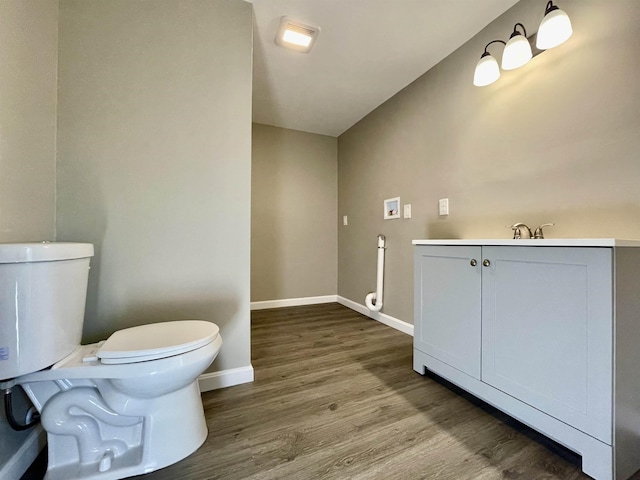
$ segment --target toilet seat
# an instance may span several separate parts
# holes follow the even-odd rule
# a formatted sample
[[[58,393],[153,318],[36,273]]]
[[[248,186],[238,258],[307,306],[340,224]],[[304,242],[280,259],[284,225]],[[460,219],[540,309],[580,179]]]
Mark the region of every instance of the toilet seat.
[[[117,331],[110,336],[100,347],[95,354],[102,364],[124,364],[141,362],[159,359],[182,354],[202,347],[214,341],[220,332],[218,326],[208,321],[191,320],[156,323],[133,327]]]

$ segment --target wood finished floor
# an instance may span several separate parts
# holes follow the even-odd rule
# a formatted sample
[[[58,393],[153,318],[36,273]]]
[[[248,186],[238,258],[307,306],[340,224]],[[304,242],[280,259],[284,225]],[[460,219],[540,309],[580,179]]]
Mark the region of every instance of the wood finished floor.
[[[252,355],[256,382],[202,394],[210,436],[197,452],[175,465],[136,478],[140,480],[353,479],[445,479],[457,480],[474,479],[573,480],[590,478],[580,472],[578,459],[525,427],[436,378],[420,376],[412,370],[412,338],[337,304],[326,304],[252,312]]]
[[[337,304],[256,311],[252,313],[252,356],[255,375],[255,383],[204,393],[203,398],[210,434],[204,446],[196,453],[178,464],[145,476],[145,480],[258,479],[456,479],[587,479],[576,466],[432,379],[420,376],[412,370],[412,338]]]

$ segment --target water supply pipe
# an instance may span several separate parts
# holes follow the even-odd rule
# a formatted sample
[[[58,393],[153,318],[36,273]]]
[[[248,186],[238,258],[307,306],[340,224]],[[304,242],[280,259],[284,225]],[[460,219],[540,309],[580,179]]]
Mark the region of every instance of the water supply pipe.
[[[374,312],[378,312],[381,310],[383,303],[383,288],[384,266],[384,260],[386,245],[386,239],[384,235],[378,234],[378,241],[377,274],[377,282],[376,291],[366,295],[365,300],[365,304],[368,309]]]

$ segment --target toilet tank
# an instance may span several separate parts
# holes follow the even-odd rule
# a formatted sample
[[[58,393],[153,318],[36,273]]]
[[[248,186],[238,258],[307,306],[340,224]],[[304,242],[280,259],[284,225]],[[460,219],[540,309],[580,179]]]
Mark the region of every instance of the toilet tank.
[[[44,243],[0,244],[0,380],[13,378],[43,369],[55,363],[74,351],[81,342],[90,259],[94,254],[93,245],[81,243]]]

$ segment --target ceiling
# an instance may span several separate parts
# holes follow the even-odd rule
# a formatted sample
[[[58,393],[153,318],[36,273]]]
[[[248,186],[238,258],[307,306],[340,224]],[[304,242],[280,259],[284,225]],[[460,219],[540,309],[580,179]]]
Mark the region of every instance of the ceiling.
[[[431,68],[471,38],[519,0],[250,0],[254,7],[253,122],[337,137],[374,109]],[[319,26],[321,31],[311,52],[306,54],[288,50],[276,45],[274,40],[281,18],[286,15],[309,25]],[[483,45],[478,45],[479,56]]]

